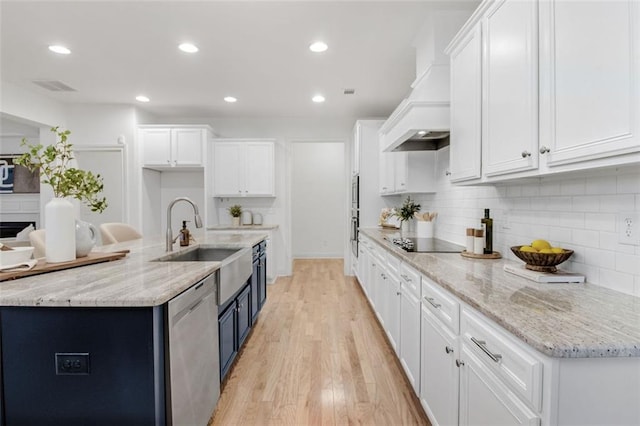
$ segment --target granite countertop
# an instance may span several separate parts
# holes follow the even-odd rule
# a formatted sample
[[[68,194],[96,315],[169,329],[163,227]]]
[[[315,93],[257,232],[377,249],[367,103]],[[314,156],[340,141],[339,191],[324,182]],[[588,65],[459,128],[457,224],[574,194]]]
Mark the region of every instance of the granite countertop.
[[[383,236],[396,231],[364,228],[361,232],[383,247],[415,268],[468,305],[477,310],[535,349],[551,357],[567,358],[618,357],[640,357],[640,298],[586,283],[578,284],[549,284],[537,283],[503,271],[505,263],[517,264],[510,260],[482,260],[465,258],[455,253],[408,253],[386,241]]]
[[[241,225],[237,226],[229,225],[218,225],[207,227],[207,230],[213,231],[228,230],[238,231],[247,230],[269,230],[278,229],[279,225],[275,224],[265,224],[263,225]]]
[[[0,282],[0,306],[110,307],[130,307],[155,306],[163,304],[221,267],[221,262],[158,262],[153,260],[166,255],[164,238],[158,237],[131,241],[93,248],[99,252],[109,252],[129,248],[130,252],[124,259]],[[184,248],[174,245],[174,253],[191,250],[197,246],[227,248],[238,248],[251,247],[266,238],[268,234],[222,234],[214,232],[195,234],[196,243]]]

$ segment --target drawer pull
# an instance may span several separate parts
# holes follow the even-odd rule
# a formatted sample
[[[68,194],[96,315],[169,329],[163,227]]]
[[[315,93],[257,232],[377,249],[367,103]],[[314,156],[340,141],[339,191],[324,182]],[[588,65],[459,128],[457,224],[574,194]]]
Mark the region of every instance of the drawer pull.
[[[412,281],[407,275],[401,274],[401,276],[405,281],[410,282]]]
[[[454,350],[453,348],[449,346],[445,346],[445,350],[447,354],[449,354],[455,351]]]
[[[465,365],[464,361],[457,359],[456,360],[456,366],[459,367],[463,366]]]
[[[425,300],[431,304],[434,308],[439,309],[441,306],[441,304],[435,303],[434,298],[430,298],[424,297]]]
[[[400,296],[401,294],[401,292],[396,292],[396,295]]]
[[[492,353],[486,346],[486,342],[481,340],[477,340],[475,337],[471,337],[471,341],[475,344],[487,355],[495,362],[499,362],[502,357],[502,355]]]

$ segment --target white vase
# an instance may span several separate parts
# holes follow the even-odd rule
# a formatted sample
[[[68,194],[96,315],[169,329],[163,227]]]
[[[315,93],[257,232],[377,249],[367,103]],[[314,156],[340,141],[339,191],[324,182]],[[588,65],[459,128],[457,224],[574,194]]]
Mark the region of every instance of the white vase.
[[[75,217],[74,207],[70,201],[64,198],[59,198],[55,197],[45,205],[45,228],[46,232],[45,237],[46,263],[55,263],[71,261],[76,258]]]

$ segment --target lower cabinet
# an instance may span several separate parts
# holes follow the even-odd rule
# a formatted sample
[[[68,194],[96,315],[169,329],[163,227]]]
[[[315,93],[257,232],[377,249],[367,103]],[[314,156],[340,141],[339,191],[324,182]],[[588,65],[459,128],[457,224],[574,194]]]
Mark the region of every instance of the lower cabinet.
[[[226,375],[234,360],[238,349],[236,329],[237,331],[237,320],[235,303],[233,303],[218,318],[219,332],[220,378],[222,380]]]

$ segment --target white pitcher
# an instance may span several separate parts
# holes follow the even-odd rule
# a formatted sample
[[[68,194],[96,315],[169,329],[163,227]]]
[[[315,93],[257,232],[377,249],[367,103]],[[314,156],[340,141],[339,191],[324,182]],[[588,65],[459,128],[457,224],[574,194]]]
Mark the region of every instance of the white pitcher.
[[[99,240],[99,234],[97,228],[93,224],[80,220],[76,220],[76,257],[85,257],[98,242]]]

